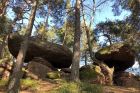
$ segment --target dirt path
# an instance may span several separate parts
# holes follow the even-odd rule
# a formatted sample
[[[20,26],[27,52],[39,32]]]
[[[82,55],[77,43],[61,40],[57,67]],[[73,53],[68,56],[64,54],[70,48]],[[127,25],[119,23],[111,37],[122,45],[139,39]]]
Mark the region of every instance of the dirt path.
[[[128,88],[116,86],[104,86],[104,93],[140,93],[140,89],[136,88]],[[40,91],[33,91],[35,92],[31,91],[26,91],[28,90],[20,92],[21,93],[50,93],[48,91],[52,90],[53,89],[58,87],[59,85],[58,84],[54,84],[47,82],[43,82],[39,85],[41,85],[38,90]]]
[[[105,86],[104,89],[105,91],[103,92],[108,93],[140,93],[140,89],[136,88],[128,88],[116,86]]]
[[[55,82],[47,81],[39,81],[38,85],[36,89],[24,88],[26,89],[21,89],[20,93],[48,93],[50,92],[47,92],[51,90],[59,87],[59,84]],[[5,88],[6,87],[0,87],[0,93],[6,93],[3,91],[6,91]]]
[[[27,90],[23,90],[19,93],[49,93],[47,92],[53,89],[58,87],[60,85],[56,83],[52,83],[47,81],[41,81],[39,84],[39,86],[36,91]]]

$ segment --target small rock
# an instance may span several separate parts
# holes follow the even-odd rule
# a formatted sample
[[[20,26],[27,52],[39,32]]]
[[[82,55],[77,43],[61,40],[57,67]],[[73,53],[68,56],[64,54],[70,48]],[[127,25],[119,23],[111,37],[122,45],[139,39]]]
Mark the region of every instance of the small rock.
[[[46,78],[46,73],[53,71],[51,68],[39,63],[40,62],[36,62],[32,61],[28,64],[27,71],[28,71],[27,76],[31,76],[35,78],[36,79],[42,79]]]

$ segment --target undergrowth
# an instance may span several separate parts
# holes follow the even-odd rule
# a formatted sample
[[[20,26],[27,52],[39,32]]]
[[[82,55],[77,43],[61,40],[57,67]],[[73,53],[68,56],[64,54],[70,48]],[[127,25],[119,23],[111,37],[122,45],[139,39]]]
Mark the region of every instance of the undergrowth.
[[[91,84],[87,83],[78,83],[70,82],[66,82],[62,84],[61,87],[60,87],[57,89],[51,91],[50,93],[103,93],[103,87],[100,85]]]
[[[38,81],[30,79],[22,79],[21,82],[21,87],[22,89],[26,89],[37,90],[38,85]]]

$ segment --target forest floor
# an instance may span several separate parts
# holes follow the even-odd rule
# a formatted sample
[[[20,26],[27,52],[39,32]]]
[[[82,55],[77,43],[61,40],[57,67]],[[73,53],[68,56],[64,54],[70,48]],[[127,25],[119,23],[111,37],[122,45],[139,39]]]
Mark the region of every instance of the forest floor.
[[[35,81],[32,82],[27,80],[23,83],[22,82],[21,91],[20,93],[76,93],[78,92],[63,92],[65,91],[61,92],[63,91],[60,92],[56,91],[58,92],[54,91],[52,92],[52,90],[56,90],[60,88],[64,83],[61,82],[60,84],[60,81],[56,81],[58,82],[51,80],[39,81],[35,82],[37,81],[33,82]],[[101,93],[140,93],[140,88],[130,88],[118,86],[102,86],[102,91]],[[0,93],[6,93],[3,91],[7,91],[5,89],[2,85],[1,83],[0,85]],[[88,92],[83,91],[79,93],[98,93],[100,92],[95,91],[97,92]],[[73,89],[77,89],[74,87],[73,85]],[[72,86],[67,86],[70,87]],[[99,89],[100,91],[100,88]]]
[[[104,86],[104,93],[140,93],[140,89],[138,88],[130,88],[118,86]]]

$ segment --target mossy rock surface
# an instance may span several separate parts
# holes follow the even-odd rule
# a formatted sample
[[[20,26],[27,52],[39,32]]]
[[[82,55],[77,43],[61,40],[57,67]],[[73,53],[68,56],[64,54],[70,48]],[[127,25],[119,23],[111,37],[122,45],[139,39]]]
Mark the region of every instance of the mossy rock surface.
[[[36,61],[32,61],[30,62],[29,63],[27,69],[28,73],[26,73],[27,78],[28,77],[31,77],[35,79],[45,79],[46,77],[45,73],[47,73],[51,71],[53,71],[55,70],[50,67],[42,64]],[[47,62],[46,61],[46,63],[47,63]]]
[[[104,64],[100,64],[100,66],[95,65],[91,65],[83,66],[80,70],[80,79],[87,82],[95,84],[111,85],[113,84],[112,80],[113,76],[114,68],[110,68],[106,65]]]
[[[95,56],[98,60],[102,61],[108,65],[110,67],[114,67],[115,69],[115,71],[123,71],[130,67],[132,67],[134,63],[135,58],[134,53],[134,52],[130,47],[128,44],[121,43],[117,43],[115,44],[114,44],[110,46],[108,46],[99,50],[100,51],[96,52]]]
[[[93,65],[86,65],[88,66],[83,66],[80,70],[80,78],[83,79],[88,79],[86,80],[90,79],[88,80],[92,79],[96,79],[98,75],[99,76],[103,76],[103,75],[99,66]]]
[[[46,75],[47,78],[52,79],[57,79],[61,77],[60,72],[56,71],[51,71],[53,72],[48,72]]]

